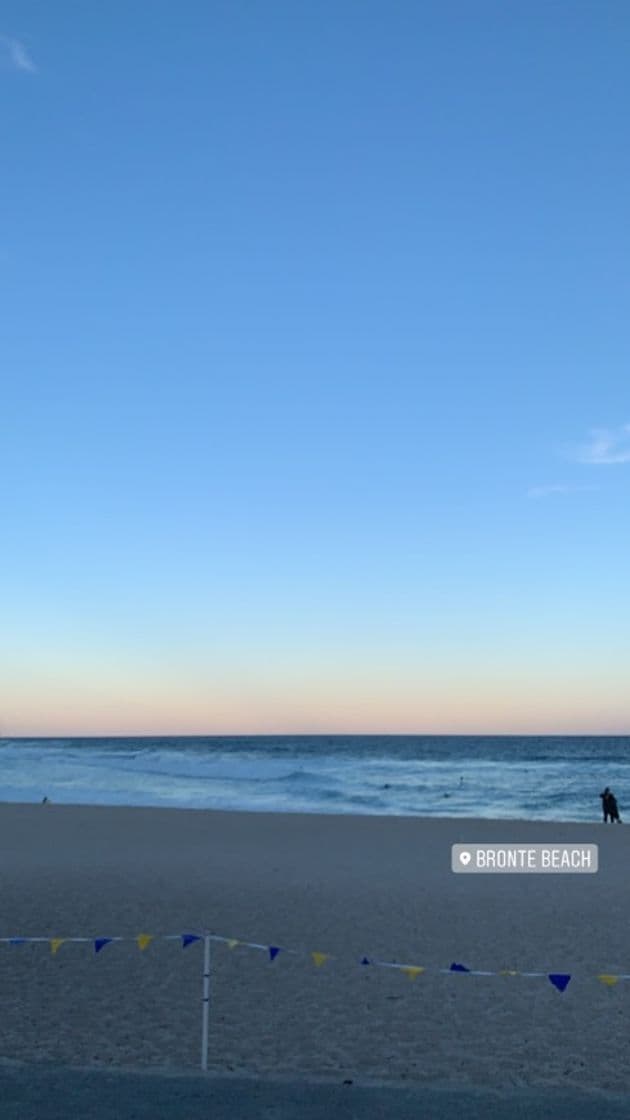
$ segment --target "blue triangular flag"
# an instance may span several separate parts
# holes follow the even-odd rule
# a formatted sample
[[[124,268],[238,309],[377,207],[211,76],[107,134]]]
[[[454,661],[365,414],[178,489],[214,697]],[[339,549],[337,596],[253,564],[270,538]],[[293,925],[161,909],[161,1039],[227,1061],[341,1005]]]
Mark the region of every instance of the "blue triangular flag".
[[[269,953],[270,961],[273,961],[280,952],[280,948],[276,946],[269,946]]]
[[[371,964],[370,960],[366,957],[365,957],[360,961],[361,965],[369,965]]]
[[[112,941],[112,938],[104,937],[96,938],[94,942],[95,953],[99,952],[108,944]]]
[[[201,937],[197,935],[185,934],[182,937],[182,948],[185,948],[194,942],[201,940]]]
[[[27,943],[27,938],[16,937],[18,938],[13,938],[9,939],[9,944],[14,945],[21,945]]]
[[[457,972],[463,972],[465,973],[470,972],[470,969],[462,964],[458,963],[452,963],[450,967],[450,971]]]
[[[561,992],[565,990],[571,978],[571,974],[549,974],[548,978],[553,985]]]

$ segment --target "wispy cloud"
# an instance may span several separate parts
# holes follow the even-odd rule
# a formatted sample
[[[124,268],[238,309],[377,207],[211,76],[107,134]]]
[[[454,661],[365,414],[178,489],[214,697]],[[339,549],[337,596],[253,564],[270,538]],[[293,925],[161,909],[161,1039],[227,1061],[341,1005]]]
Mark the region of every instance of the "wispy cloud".
[[[23,43],[16,39],[5,35],[0,35],[0,56],[6,65],[8,64],[12,68],[21,71],[31,73],[35,73],[37,69],[26,48]]]
[[[527,492],[527,496],[531,498],[538,499],[549,497],[553,495],[568,494],[582,492],[591,492],[599,489],[597,485],[556,483],[531,487]]]
[[[589,442],[580,446],[577,450],[576,458],[579,462],[593,464],[610,464],[630,462],[630,424],[624,424],[620,429],[609,429],[599,428],[591,430]]]

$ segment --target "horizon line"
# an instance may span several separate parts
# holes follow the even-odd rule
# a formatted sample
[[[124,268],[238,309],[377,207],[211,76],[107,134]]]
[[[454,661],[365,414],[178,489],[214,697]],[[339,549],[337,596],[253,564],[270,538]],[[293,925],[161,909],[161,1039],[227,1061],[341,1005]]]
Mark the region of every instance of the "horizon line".
[[[323,731],[311,732],[307,731],[257,732],[152,732],[130,733],[117,732],[85,733],[76,732],[49,734],[35,733],[0,733],[0,740],[57,739],[229,739],[328,738],[590,738],[595,737],[618,738],[630,738],[630,730],[624,731],[530,731],[526,732],[510,731],[467,732],[395,731],[363,732]]]

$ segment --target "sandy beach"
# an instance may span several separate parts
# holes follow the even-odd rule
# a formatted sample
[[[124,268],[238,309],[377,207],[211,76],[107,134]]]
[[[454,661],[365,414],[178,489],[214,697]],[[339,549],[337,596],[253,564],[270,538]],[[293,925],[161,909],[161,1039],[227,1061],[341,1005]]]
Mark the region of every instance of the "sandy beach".
[[[91,937],[175,933],[205,928],[239,939],[335,955],[318,969],[308,957],[280,953],[274,963],[262,952],[213,944],[209,1068],[217,1073],[317,1076],[461,1087],[571,1087],[627,1091],[630,1085],[625,1058],[630,1017],[630,981],[606,987],[596,975],[630,970],[626,884],[630,834],[625,828],[590,825],[105,808],[5,804],[0,807],[2,902],[0,936]],[[111,944],[96,956],[91,945],[63,944],[54,956],[47,945],[0,946],[5,1011],[0,1020],[0,1058],[120,1069],[144,1067],[194,1071],[199,1066],[202,948],[157,940],[142,953],[134,943]],[[600,843],[600,871],[584,876],[462,876],[449,871],[452,842],[537,842],[561,840]],[[562,995],[546,979],[444,975],[431,971],[456,961],[478,969],[546,970],[573,974]],[[413,983],[401,972],[359,966],[362,955],[428,967]]]

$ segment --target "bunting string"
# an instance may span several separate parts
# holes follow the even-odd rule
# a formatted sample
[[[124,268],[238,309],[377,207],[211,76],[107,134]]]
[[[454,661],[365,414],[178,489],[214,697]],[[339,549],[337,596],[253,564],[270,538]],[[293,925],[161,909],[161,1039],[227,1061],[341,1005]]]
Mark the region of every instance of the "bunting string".
[[[179,942],[184,949],[195,943],[205,941],[223,943],[231,952],[238,948],[253,950],[266,954],[271,963],[282,954],[308,958],[316,968],[320,969],[330,962],[344,962],[344,958],[318,950],[304,950],[229,937],[214,933],[190,932],[175,934],[151,934],[142,932],[132,936],[115,935],[94,937],[82,936],[49,937],[41,936],[32,937],[24,936],[0,937],[0,944],[19,946],[30,944],[47,944],[53,956],[57,955],[63,946],[74,944],[89,944],[93,946],[94,954],[98,954],[110,945],[118,943],[135,943],[141,952],[146,952],[153,943],[161,941]],[[546,978],[560,991],[564,991],[575,974],[567,972],[551,972],[547,969],[523,970],[506,968],[490,969],[476,969],[460,962],[453,962],[447,967],[443,967],[381,959],[375,956],[364,955],[354,959],[354,964],[364,967],[385,968],[400,971],[413,981],[423,974],[461,974],[473,977],[505,977]],[[599,972],[591,975],[605,986],[611,987],[622,981],[630,980],[630,973]]]
[[[0,945],[18,947],[33,944],[46,944],[55,958],[64,947],[73,944],[91,945],[96,956],[109,946],[118,943],[134,943],[143,954],[158,941],[178,942],[184,950],[197,942],[204,945],[203,964],[201,1070],[207,1072],[208,1064],[210,993],[211,976],[210,961],[211,942],[222,943],[231,952],[241,948],[264,953],[271,965],[278,957],[288,955],[310,960],[316,969],[321,969],[331,962],[339,961],[347,963],[344,959],[320,950],[304,950],[228,937],[207,931],[193,931],[176,934],[151,934],[144,932],[131,936],[118,935],[91,937],[84,936],[50,937],[41,936],[33,937],[24,936],[0,937]],[[502,967],[494,970],[472,968],[461,962],[454,961],[447,968],[381,959],[374,956],[364,955],[354,959],[354,964],[364,968],[381,968],[400,971],[412,982],[427,974],[465,975],[469,977],[540,978],[547,979],[559,993],[565,992],[572,978],[573,973],[542,970],[521,970]],[[630,980],[630,973],[599,972],[593,975],[604,986],[612,988],[622,981]]]

